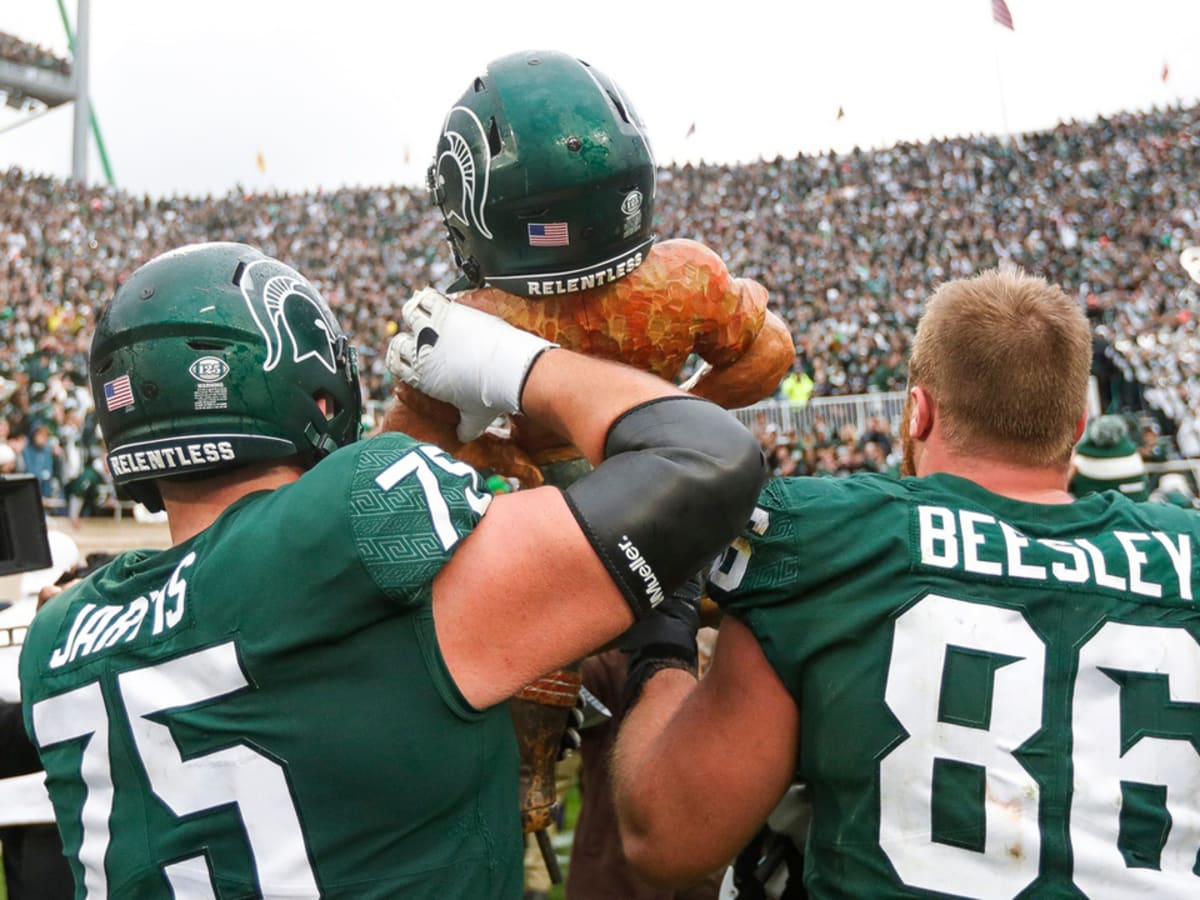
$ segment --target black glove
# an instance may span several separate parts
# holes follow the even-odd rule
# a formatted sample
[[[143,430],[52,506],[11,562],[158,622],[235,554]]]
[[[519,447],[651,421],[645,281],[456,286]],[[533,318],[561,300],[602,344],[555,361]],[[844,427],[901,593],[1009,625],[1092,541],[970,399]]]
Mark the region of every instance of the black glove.
[[[627,712],[636,701],[645,682],[655,673],[664,668],[680,668],[695,674],[698,666],[698,651],[696,637],[699,627],[700,600],[703,587],[703,578],[697,574],[662,601],[650,615],[635,622],[623,635],[619,646],[629,657],[628,671],[623,693],[624,708]]]

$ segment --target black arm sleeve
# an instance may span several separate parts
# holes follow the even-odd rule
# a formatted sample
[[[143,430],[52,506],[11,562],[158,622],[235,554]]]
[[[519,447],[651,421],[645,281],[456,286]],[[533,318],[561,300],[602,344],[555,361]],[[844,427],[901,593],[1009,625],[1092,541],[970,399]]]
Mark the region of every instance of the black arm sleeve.
[[[643,616],[730,543],[746,525],[769,471],[756,439],[734,417],[716,405],[698,398],[674,396],[651,401],[629,410],[614,422],[606,439],[604,463],[566,489],[566,499],[580,525],[637,616]]]
[[[26,733],[20,704],[0,701],[0,778],[4,778],[32,773],[41,770],[42,766],[35,749]]]

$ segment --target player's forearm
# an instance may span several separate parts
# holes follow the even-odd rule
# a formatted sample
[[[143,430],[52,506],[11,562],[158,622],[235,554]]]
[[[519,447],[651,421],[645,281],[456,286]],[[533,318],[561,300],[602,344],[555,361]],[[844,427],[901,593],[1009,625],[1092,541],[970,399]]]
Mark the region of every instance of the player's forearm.
[[[604,458],[606,437],[614,420],[627,409],[654,399],[682,394],[678,389],[659,378],[631,367],[559,350],[549,350],[542,354],[531,369],[521,397],[522,410],[526,415],[569,439],[594,465]]]
[[[685,770],[673,776],[675,766],[686,767],[685,749],[667,739],[668,726],[697,683],[695,676],[681,669],[662,669],[647,681],[636,704],[628,711],[620,729],[611,762],[615,803],[623,849],[628,860],[644,879],[661,887],[677,887],[693,883],[725,861],[699,858],[689,824],[698,821],[689,802]]]
[[[799,731],[798,708],[775,673],[750,629],[735,617],[725,617],[711,666],[700,683],[689,684],[690,677],[678,670],[665,669],[645,683],[640,700],[628,711],[616,744],[614,776],[616,810],[627,853],[637,868],[656,881],[682,884],[729,861],[751,838],[785,791],[795,771]]]

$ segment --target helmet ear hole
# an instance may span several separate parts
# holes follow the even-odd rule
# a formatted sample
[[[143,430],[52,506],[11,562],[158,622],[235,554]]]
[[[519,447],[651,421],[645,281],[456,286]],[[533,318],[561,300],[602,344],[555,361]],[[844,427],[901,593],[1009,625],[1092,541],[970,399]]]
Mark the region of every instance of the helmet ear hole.
[[[499,156],[503,151],[503,144],[496,119],[493,116],[490,120],[487,137],[488,139],[489,150],[493,156]]]
[[[313,399],[321,410],[326,421],[330,421],[340,412],[336,398],[328,391],[323,389],[313,393]]]

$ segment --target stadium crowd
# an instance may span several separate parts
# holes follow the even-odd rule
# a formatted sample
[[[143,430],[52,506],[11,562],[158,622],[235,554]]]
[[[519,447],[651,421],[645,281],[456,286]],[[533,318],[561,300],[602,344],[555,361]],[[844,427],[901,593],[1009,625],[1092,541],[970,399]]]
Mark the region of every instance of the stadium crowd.
[[[30,43],[8,33],[0,32],[0,59],[51,70],[64,75],[71,75],[72,66],[70,61],[55,54],[42,46]]]
[[[1196,413],[1200,406],[1200,340],[1196,332],[1197,288],[1179,263],[1180,251],[1199,240],[1200,106],[1186,106],[1062,124],[1053,129],[1012,138],[971,137],[735,165],[678,165],[660,170],[657,207],[661,235],[695,238],[721,253],[732,272],[762,281],[792,331],[798,350],[796,370],[784,383],[782,395],[793,400],[903,389],[908,345],[923,299],[943,280],[1009,262],[1059,283],[1084,305],[1094,324],[1102,402],[1109,410],[1152,411],[1164,438],[1179,431],[1186,451],[1200,454]],[[391,387],[379,353],[394,330],[398,304],[420,286],[450,284],[453,268],[442,225],[421,189],[393,186],[291,195],[233,191],[222,197],[150,198],[101,187],[86,187],[12,169],[0,176],[0,469],[49,472],[46,494],[54,506],[74,496],[76,511],[108,505],[86,386],[86,347],[97,312],[136,266],[174,246],[204,240],[245,240],[307,272],[357,336],[365,390],[378,409]],[[864,468],[891,471],[897,462],[890,423],[883,422],[883,440],[855,433],[772,435],[778,471],[841,473]]]

